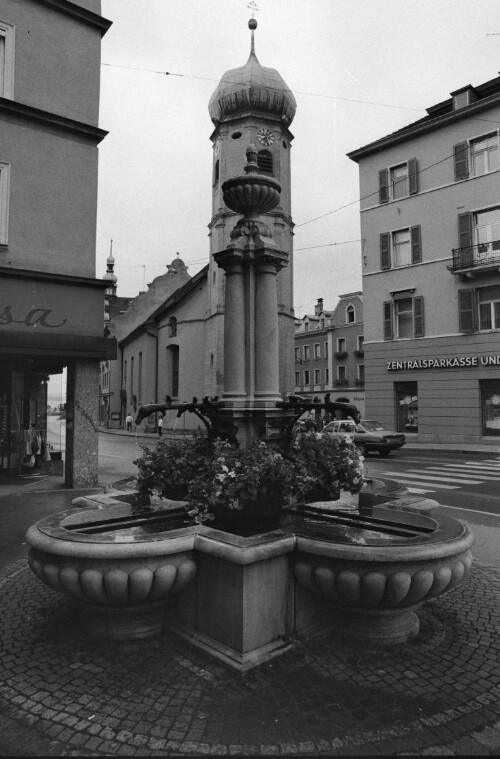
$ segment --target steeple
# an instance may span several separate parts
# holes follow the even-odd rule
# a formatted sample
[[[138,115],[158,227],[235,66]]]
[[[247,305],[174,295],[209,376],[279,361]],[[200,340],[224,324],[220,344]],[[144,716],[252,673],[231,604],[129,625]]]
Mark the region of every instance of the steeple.
[[[257,19],[252,18],[248,23],[251,34],[251,44],[249,58],[245,65],[235,69],[228,70],[223,76],[209,102],[209,113],[214,125],[236,117],[250,110],[254,112],[281,122],[286,126],[290,125],[294,117],[296,109],[296,102],[293,94],[277,70],[262,66],[256,57],[255,48],[254,32],[257,27]]]
[[[112,253],[113,241],[111,238],[110,245],[110,253],[108,257],[106,262],[107,266],[106,272],[103,278],[104,280],[108,280],[111,284],[107,287],[105,291],[107,295],[115,295],[117,287],[117,277],[114,273],[114,269],[115,259]]]

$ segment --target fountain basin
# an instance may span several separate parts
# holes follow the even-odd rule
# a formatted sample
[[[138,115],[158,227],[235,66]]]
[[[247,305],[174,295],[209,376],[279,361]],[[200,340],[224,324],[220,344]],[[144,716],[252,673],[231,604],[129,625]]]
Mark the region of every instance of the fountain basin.
[[[84,604],[84,623],[91,634],[107,638],[122,639],[151,637],[160,631],[164,622],[165,606],[170,597],[183,590],[197,574],[191,531],[184,528],[173,529],[182,517],[178,514],[153,512],[153,521],[146,525],[130,526],[131,520],[137,519],[129,505],[122,502],[99,512],[92,511],[70,510],[44,518],[29,528],[25,538],[31,547],[28,558],[29,565],[38,578],[54,590],[61,592]],[[157,532],[146,532],[154,524],[160,528]],[[164,539],[168,539],[168,551],[164,546]]]
[[[414,513],[398,510],[395,496],[384,505],[358,507],[331,503],[319,519],[314,506],[285,514],[278,529],[244,538],[206,525],[178,524],[183,510],[155,508],[138,512],[134,503],[137,493],[116,493],[105,496],[92,496],[77,509],[47,517],[31,527],[27,534],[30,567],[43,582],[80,602],[86,624],[91,634],[120,639],[150,637],[165,628],[242,672],[286,651],[296,640],[332,628],[357,640],[376,645],[405,642],[418,633],[418,606],[452,589],[465,577],[472,562],[472,536],[467,527],[448,517],[433,518],[418,511],[419,499],[402,493],[401,502]]]
[[[336,611],[336,625],[338,630],[352,639],[383,645],[405,642],[419,633],[419,618],[415,611],[423,602],[437,597],[453,589],[467,574],[472,564],[471,547],[474,539],[468,528],[455,520],[443,516],[438,520],[417,514],[407,515],[381,508],[371,510],[372,516],[358,517],[359,530],[353,535],[353,527],[343,527],[352,534],[332,543],[318,524],[295,530],[296,541],[293,563],[294,578],[305,591],[329,603]],[[374,528],[383,530],[378,534]]]

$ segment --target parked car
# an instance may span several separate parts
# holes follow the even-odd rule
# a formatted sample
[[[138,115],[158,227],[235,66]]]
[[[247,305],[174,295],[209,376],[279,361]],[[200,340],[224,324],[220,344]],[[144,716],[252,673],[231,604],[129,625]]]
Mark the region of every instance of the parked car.
[[[383,457],[388,456],[391,451],[402,447],[406,441],[405,435],[387,430],[383,425],[376,421],[370,420],[361,420],[357,425],[351,420],[336,420],[327,424],[324,429],[324,432],[336,434],[347,434],[352,435],[354,442],[356,446],[363,456],[372,451],[376,451]]]

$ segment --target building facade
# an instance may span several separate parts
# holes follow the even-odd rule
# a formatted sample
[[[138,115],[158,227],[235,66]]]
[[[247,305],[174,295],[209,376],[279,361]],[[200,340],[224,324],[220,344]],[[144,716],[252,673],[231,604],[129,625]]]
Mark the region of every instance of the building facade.
[[[324,401],[325,395],[329,394],[331,400],[352,403],[357,406],[363,418],[365,414],[363,298],[361,291],[339,296],[339,301],[333,311],[324,310],[322,297],[316,302],[314,314],[306,315],[296,322],[294,363],[295,369],[295,393]]]
[[[376,417],[387,426],[415,436],[420,442],[478,442],[498,445],[500,426],[500,176],[499,154],[500,76],[479,86],[466,86],[452,93],[450,98],[427,109],[427,115],[419,121],[348,154],[359,165],[361,202],[361,236],[364,242],[363,275],[365,330],[367,415]]]
[[[104,338],[102,317],[106,282],[95,279],[95,253],[98,153],[97,146],[107,133],[98,127],[101,39],[111,23],[102,17],[100,0],[59,0],[49,3],[38,0],[1,0],[0,5],[0,323],[0,465],[2,473],[17,473],[35,468],[58,469],[55,463],[62,461],[62,451],[50,451],[47,424],[47,387],[50,377],[66,372],[66,483],[71,486],[91,486],[97,484],[99,361],[115,357],[114,342]]]

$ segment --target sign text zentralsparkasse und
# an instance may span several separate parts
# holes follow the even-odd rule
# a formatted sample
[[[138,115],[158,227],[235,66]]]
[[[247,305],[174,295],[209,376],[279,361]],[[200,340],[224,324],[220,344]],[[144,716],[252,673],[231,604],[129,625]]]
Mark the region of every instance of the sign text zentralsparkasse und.
[[[485,366],[500,366],[500,355],[488,355],[486,356],[455,356],[444,358],[409,359],[403,360],[387,361],[386,366],[387,371],[400,371],[419,370],[438,369],[461,368]]]

